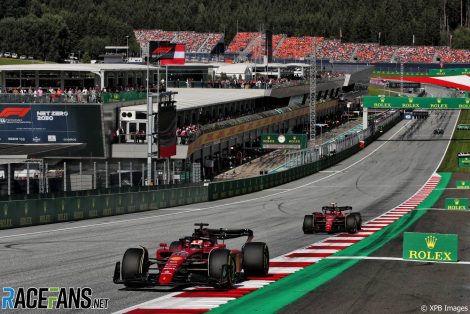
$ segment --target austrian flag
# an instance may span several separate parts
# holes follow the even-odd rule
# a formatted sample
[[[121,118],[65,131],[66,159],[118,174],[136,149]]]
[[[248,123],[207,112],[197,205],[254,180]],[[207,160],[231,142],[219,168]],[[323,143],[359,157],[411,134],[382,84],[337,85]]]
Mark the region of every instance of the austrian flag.
[[[150,62],[156,62],[160,61],[160,65],[185,64],[185,44],[177,44],[166,42],[151,41],[149,46],[150,54]]]

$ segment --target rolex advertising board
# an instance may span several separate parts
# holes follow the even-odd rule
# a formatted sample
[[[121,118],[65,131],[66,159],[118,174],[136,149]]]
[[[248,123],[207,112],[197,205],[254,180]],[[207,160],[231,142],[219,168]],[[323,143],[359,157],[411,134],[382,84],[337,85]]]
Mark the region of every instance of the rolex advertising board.
[[[411,232],[405,232],[403,240],[403,259],[408,260],[436,261],[443,262],[457,262],[458,258],[458,235],[454,234],[423,233]]]
[[[263,149],[301,149],[306,148],[307,144],[307,138],[305,134],[261,134],[261,144]]]
[[[463,181],[457,180],[456,183],[456,188],[459,189],[470,189],[470,181],[468,180]]]
[[[51,145],[64,144],[84,144],[83,148],[73,151],[73,157],[78,157],[83,156],[104,157],[104,151],[101,104],[0,104],[0,144],[47,144]]]
[[[468,198],[446,198],[445,203],[445,207],[446,209],[455,210],[468,210],[469,208],[469,202]]]

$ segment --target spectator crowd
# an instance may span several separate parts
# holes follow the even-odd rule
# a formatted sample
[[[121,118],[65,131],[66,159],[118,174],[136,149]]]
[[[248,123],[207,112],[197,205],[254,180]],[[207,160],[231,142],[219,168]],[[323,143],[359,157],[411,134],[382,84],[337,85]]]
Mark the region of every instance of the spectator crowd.
[[[168,41],[173,43],[184,44],[186,45],[186,52],[191,53],[210,53],[223,38],[223,33],[200,33],[192,31],[165,31],[157,29],[151,30],[146,30],[140,29],[138,30],[134,30],[134,34],[136,38],[137,42],[139,42],[141,46],[147,46],[149,41]]]

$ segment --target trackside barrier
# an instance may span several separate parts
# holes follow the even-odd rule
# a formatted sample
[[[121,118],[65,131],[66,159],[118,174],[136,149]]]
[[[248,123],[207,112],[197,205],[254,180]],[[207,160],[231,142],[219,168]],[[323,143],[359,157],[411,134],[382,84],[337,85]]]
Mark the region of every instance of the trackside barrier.
[[[151,190],[136,192],[130,192],[84,196],[64,197],[22,200],[15,200],[0,202],[0,229],[38,225],[43,224],[78,220],[101,217],[118,215],[169,207],[208,201],[208,187],[186,187],[164,190]]]
[[[286,183],[312,174],[335,164],[349,157],[360,150],[359,145],[354,145],[349,148],[327,157],[311,163],[307,163],[284,171],[251,178],[211,183],[207,186],[194,186],[174,188],[142,187],[123,188],[105,191],[98,191],[93,194],[87,191],[50,194],[45,197],[34,195],[25,196],[21,199],[10,198],[9,200],[0,201],[0,230],[4,229],[78,220],[124,214],[170,207],[216,200],[246,194],[281,185]],[[401,118],[396,117],[380,123],[381,130],[385,132],[395,125]],[[366,138],[366,145],[380,136],[381,132],[377,132]]]
[[[278,172],[260,176],[255,178],[234,180],[230,181],[209,183],[208,197],[209,201],[212,201],[261,190],[281,185],[304,177],[330,167],[351,156],[361,150],[358,144],[353,146],[320,160]],[[382,135],[382,133],[389,130],[401,120],[401,116],[398,113],[380,122],[377,126],[383,131],[381,132],[375,132],[364,140],[367,145]]]

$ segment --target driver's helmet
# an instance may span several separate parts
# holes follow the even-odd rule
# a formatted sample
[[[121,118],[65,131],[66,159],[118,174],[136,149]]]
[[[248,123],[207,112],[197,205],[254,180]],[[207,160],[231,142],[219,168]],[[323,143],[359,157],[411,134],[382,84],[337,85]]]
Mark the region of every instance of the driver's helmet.
[[[203,242],[204,241],[200,239],[196,239],[192,241],[190,245],[191,248],[202,248]]]

